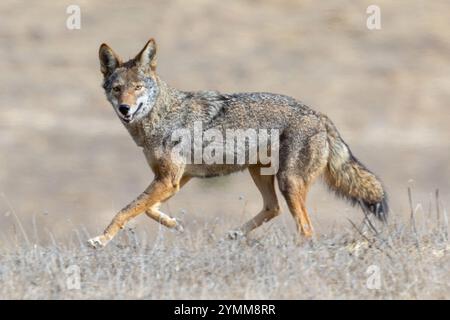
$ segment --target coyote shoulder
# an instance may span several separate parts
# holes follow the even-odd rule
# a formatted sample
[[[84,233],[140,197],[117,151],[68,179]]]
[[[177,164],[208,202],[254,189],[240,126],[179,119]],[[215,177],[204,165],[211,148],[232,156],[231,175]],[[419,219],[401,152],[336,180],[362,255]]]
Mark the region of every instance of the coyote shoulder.
[[[311,109],[295,99],[287,96],[269,93],[246,93],[224,94],[213,91],[187,92],[176,89],[166,84],[156,73],[156,42],[151,38],[136,57],[126,62],[122,61],[108,45],[102,44],[99,51],[101,70],[104,78],[103,87],[108,100],[138,146],[142,147],[149,165],[154,173],[154,179],[142,194],[117,213],[102,235],[89,240],[89,244],[94,247],[104,247],[129,220],[142,213],[167,227],[182,230],[181,224],[174,218],[170,217],[159,210],[160,204],[169,199],[191,179],[224,175],[241,170],[248,169],[253,180],[263,197],[263,208],[255,217],[236,230],[230,233],[231,237],[244,235],[281,213],[275,189],[275,178],[301,235],[312,237],[313,229],[305,204],[307,192],[317,176],[323,175],[329,187],[337,194],[361,206],[363,210],[373,213],[379,219],[385,221],[388,213],[387,196],[380,180],[360,162],[355,158],[328,117]],[[258,142],[248,140],[239,148],[226,148],[224,157],[234,158],[244,154],[244,162],[192,163],[182,156],[175,156],[174,150],[179,147],[180,141],[174,138],[174,133],[182,130],[195,134],[196,124],[200,124],[200,135],[210,132],[222,133],[226,140],[229,131],[267,130],[279,133],[276,139],[269,140],[267,153],[272,155],[271,162],[277,162],[277,170],[270,174],[263,174],[261,170],[273,165],[258,158],[254,161],[249,161],[248,156]],[[197,153],[189,147],[187,151]]]

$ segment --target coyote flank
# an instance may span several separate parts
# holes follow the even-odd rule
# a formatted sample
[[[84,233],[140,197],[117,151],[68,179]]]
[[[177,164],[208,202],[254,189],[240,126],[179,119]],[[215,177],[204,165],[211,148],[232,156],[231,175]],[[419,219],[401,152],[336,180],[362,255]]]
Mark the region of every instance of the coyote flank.
[[[307,192],[315,178],[322,174],[329,187],[337,194],[361,206],[363,210],[369,211],[382,221],[386,221],[388,212],[387,197],[380,180],[352,155],[351,151],[327,116],[313,110],[291,97],[268,93],[247,93],[223,94],[214,91],[184,92],[171,87],[161,80],[156,73],[156,42],[151,38],[134,59],[124,62],[105,44],[100,45],[99,54],[102,73],[104,77],[103,86],[108,100],[137,145],[142,148],[155,177],[145,191],[117,214],[102,235],[89,240],[89,244],[95,248],[105,246],[129,220],[143,213],[167,227],[182,230],[180,222],[158,210],[160,204],[170,198],[193,177],[213,177],[248,169],[253,180],[263,197],[263,209],[252,219],[230,234],[232,238],[244,235],[281,213],[275,190],[275,178],[297,225],[298,231],[306,237],[312,237],[313,229],[305,205]],[[201,122],[204,130],[212,128],[223,132],[227,129],[242,129],[257,128],[276,129],[279,133],[278,173],[264,176],[259,169],[268,165],[260,162],[253,164],[189,164],[177,157],[173,157],[171,152],[177,144],[170,136],[174,130],[185,128],[191,130],[195,122]]]

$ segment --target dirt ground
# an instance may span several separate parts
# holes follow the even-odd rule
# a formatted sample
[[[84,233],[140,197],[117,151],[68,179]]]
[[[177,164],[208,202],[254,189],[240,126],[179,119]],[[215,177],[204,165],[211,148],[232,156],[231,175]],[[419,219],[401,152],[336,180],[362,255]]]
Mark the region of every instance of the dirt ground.
[[[159,45],[158,66],[159,75],[170,84],[184,90],[214,89],[225,92],[266,91],[291,95],[330,116],[357,157],[382,178],[390,194],[392,215],[400,218],[410,214],[406,188],[412,187],[414,204],[419,216],[428,206],[436,189],[440,190],[441,206],[448,204],[450,192],[450,115],[448,103],[450,99],[450,26],[448,1],[376,1],[381,8],[382,30],[368,30],[366,26],[366,9],[371,1],[201,1],[77,1],[81,9],[81,30],[66,29],[66,7],[74,1],[5,1],[0,3],[0,246],[6,246],[17,233],[39,233],[42,241],[47,242],[49,233],[63,243],[75,229],[84,228],[91,234],[99,233],[114,214],[147,186],[152,177],[141,151],[136,147],[108,104],[100,87],[101,77],[97,55],[98,46],[105,41],[124,57],[134,56],[149,37],[155,37]],[[195,229],[216,221],[223,221],[216,232],[223,233],[254,215],[261,208],[261,199],[248,174],[244,172],[226,178],[191,182],[163,208],[175,216],[183,216],[186,228]],[[347,219],[361,219],[360,211],[333,197],[319,182],[310,195],[308,203],[313,221],[319,234],[350,227]],[[151,234],[159,229],[155,222],[141,216],[130,225]],[[272,223],[272,227],[285,226],[294,233],[293,221],[285,209],[284,214]]]

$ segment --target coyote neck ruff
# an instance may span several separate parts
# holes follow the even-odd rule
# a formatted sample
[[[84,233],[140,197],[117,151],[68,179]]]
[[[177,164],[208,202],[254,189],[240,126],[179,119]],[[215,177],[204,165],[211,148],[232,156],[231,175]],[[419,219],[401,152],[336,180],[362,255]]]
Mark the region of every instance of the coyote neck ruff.
[[[182,226],[178,220],[159,211],[160,204],[167,200],[191,179],[225,175],[234,172],[247,169],[263,198],[263,208],[254,218],[229,234],[231,238],[244,236],[257,227],[275,217],[281,212],[275,189],[275,178],[301,235],[308,237],[313,236],[313,230],[306,206],[306,195],[311,185],[318,176],[323,176],[330,189],[353,204],[359,204],[364,211],[372,213],[382,221],[386,221],[388,212],[387,196],[380,180],[359,161],[355,158],[333,124],[328,117],[307,107],[296,99],[282,95],[267,93],[247,93],[223,94],[213,91],[183,92],[169,86],[156,75],[156,44],[152,38],[134,58],[124,63],[107,44],[101,45],[99,52],[100,64],[104,79],[103,86],[107,97],[119,118],[128,130],[137,144],[142,148],[155,177],[143,193],[117,213],[102,235],[89,240],[89,244],[95,248],[105,246],[129,220],[143,213],[167,227],[182,231]],[[173,138],[175,132],[194,133],[200,129],[201,136],[215,136],[214,140],[200,142],[205,148],[214,143],[220,146],[222,137],[228,138],[227,134],[231,131],[257,134],[257,141],[250,139],[239,148],[225,148],[225,159],[231,154],[233,160],[244,154],[242,163],[207,162],[191,163],[181,156],[174,156],[174,151],[181,142]],[[274,163],[263,162],[259,156],[252,162],[249,155],[264,131],[277,132],[277,136],[270,136],[267,151],[277,163],[277,171],[268,175],[261,171]]]

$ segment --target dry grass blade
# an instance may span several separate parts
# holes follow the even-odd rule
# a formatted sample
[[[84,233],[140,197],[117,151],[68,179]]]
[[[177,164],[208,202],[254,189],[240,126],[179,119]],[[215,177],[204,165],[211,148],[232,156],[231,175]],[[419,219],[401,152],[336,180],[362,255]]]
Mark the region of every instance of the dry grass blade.
[[[415,218],[414,209],[413,205],[412,192],[410,187],[408,187],[408,197],[410,209],[410,222],[413,230],[414,236],[415,234],[414,240],[415,238],[416,247],[419,248],[418,234],[417,231]]]
[[[355,230],[367,241],[374,247],[385,254],[386,254],[387,257],[392,260],[393,259],[391,255],[380,247],[377,244],[375,239],[369,239],[356,225],[352,220],[348,219],[347,219]]]

